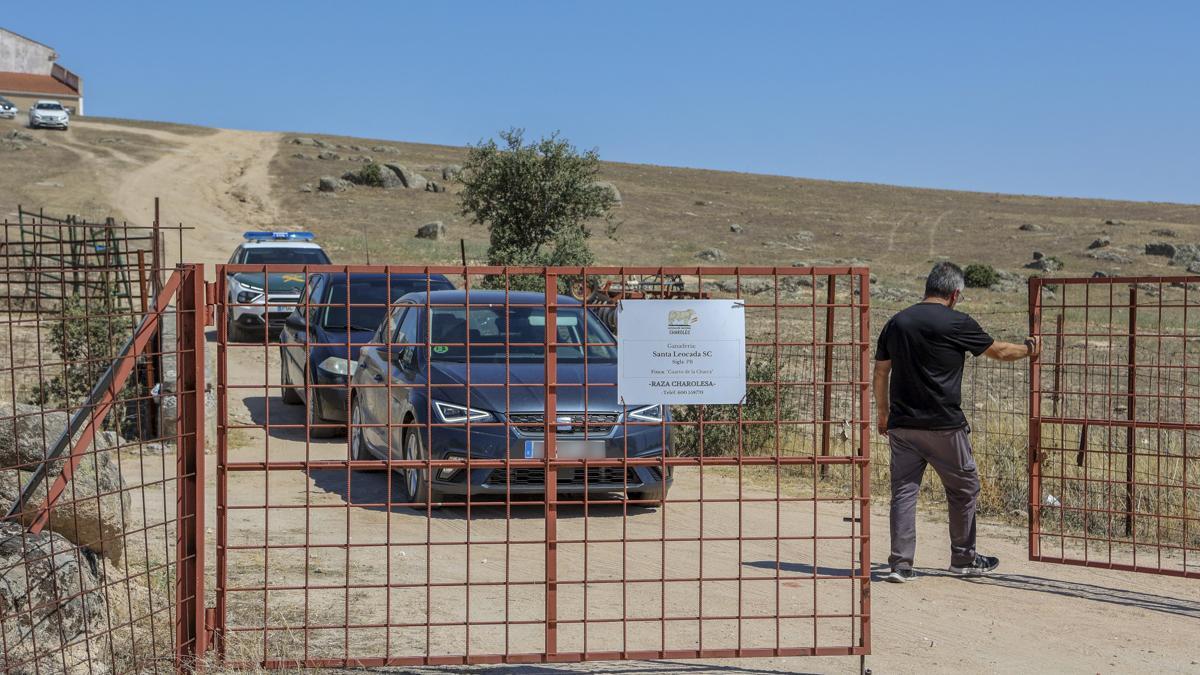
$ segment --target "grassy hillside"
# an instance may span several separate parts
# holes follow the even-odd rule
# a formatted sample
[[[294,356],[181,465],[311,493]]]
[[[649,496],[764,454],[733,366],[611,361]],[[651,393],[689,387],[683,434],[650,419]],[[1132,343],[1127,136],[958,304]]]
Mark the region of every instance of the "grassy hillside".
[[[776,265],[854,260],[871,265],[887,297],[901,303],[914,295],[931,262],[947,257],[963,264],[980,262],[1023,275],[1036,250],[1065,262],[1063,274],[1122,273],[1179,273],[1165,258],[1144,255],[1144,244],[1153,241],[1200,242],[1200,206],[943,191],[620,163],[604,163],[603,177],[618,186],[624,202],[615,215],[621,226],[613,240],[596,230],[592,243],[602,264],[688,265],[705,264],[695,254],[713,246],[726,254],[723,264]],[[487,244],[487,228],[469,225],[457,211],[456,186],[450,181],[447,193],[356,187],[340,193],[321,193],[315,189],[320,175],[336,176],[362,166],[361,156],[380,162],[398,162],[441,182],[441,167],[463,161],[463,148],[316,136],[327,148],[296,145],[288,134],[270,169],[282,216],[291,224],[313,229],[334,246],[339,260],[364,262],[369,251],[372,262],[456,262],[459,258],[459,237],[466,239],[468,258],[481,260]],[[970,294],[976,308],[1023,305],[1023,292],[997,293],[981,291]],[[418,226],[439,219],[449,227],[449,239],[435,243],[413,238]],[[1087,257],[1089,243],[1104,236],[1112,240],[1109,249],[1130,262],[1113,262]],[[342,159],[316,159],[321,152],[336,153]],[[1034,225],[1035,231],[1020,230],[1022,224]],[[314,191],[300,191],[308,183]]]

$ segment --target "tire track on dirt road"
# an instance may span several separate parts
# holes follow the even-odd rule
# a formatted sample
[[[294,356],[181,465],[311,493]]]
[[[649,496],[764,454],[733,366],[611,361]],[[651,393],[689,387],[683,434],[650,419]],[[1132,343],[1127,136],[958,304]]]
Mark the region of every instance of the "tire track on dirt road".
[[[163,157],[121,175],[112,193],[112,204],[118,213],[133,223],[150,224],[153,220],[154,197],[160,197],[162,222],[194,228],[183,235],[183,255],[190,261],[209,263],[224,262],[244,230],[269,227],[277,222],[279,209],[271,194],[269,166],[278,149],[281,133],[223,130],[203,136],[178,134],[163,130],[136,128],[100,123],[81,123],[88,128],[149,136],[169,143],[173,146]],[[178,237],[167,236],[168,263],[177,260],[180,252]]]

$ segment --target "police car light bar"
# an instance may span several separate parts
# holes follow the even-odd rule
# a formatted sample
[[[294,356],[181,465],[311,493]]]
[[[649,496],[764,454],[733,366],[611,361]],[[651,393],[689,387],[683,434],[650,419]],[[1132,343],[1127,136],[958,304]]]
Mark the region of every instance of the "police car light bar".
[[[300,241],[312,241],[316,237],[310,232],[278,232],[256,231],[248,231],[243,234],[245,241],[266,241],[277,240]]]

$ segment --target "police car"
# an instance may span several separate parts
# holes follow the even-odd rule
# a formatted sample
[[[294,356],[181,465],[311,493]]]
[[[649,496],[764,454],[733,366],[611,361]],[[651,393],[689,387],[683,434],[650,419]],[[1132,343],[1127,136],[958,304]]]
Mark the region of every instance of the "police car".
[[[280,330],[298,302],[305,284],[305,274],[298,272],[273,272],[265,275],[261,272],[246,271],[227,275],[228,301],[228,336],[231,341],[245,341],[266,330],[273,332]],[[232,265],[322,265],[331,263],[323,248],[314,242],[314,234],[307,232],[247,232],[243,234],[244,242],[234,251],[228,263]]]

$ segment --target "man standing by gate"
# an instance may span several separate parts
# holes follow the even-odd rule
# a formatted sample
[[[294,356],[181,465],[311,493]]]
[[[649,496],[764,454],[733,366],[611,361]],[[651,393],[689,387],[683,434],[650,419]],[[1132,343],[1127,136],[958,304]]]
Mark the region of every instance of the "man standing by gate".
[[[1000,559],[976,553],[976,505],[980,486],[969,438],[969,427],[961,408],[961,383],[966,352],[1003,361],[1013,361],[1037,355],[1039,343],[1030,337],[1021,345],[993,340],[970,315],[954,310],[964,290],[964,272],[954,263],[942,262],[935,265],[926,280],[925,300],[896,314],[882,329],[878,341],[873,381],[879,433],[888,438],[891,452],[891,546],[889,582],[903,583],[912,579],[916,540],[916,503],[926,465],[932,465],[944,484],[948,503],[951,550],[950,572],[961,575],[980,575],[993,571]]]

